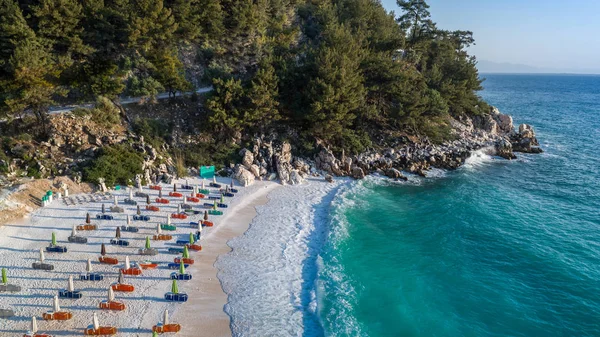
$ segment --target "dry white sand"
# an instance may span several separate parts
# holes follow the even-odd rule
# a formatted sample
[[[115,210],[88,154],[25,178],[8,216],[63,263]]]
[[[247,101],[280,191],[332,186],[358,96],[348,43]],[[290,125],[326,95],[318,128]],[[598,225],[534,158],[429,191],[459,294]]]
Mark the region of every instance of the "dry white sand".
[[[267,194],[280,185],[272,182],[259,182],[247,188],[236,187],[241,190],[235,197],[227,200],[230,208],[224,209],[225,216],[210,216],[215,223],[214,227],[204,229],[202,236],[203,252],[190,252],[196,263],[187,270],[193,275],[193,281],[179,281],[179,292],[186,292],[191,297],[187,303],[179,304],[166,302],[163,298],[165,292],[170,291],[171,284],[170,275],[173,271],[166,268],[166,263],[171,262],[176,255],[166,253],[166,248],[173,247],[176,239],[185,240],[197,227],[188,225],[190,221],[198,221],[203,215],[192,215],[186,220],[172,220],[178,226],[173,243],[152,241],[152,246],[159,249],[161,254],[147,259],[160,263],[160,268],[153,270],[145,270],[142,277],[126,277],[126,281],[137,287],[134,293],[117,293],[117,300],[124,302],[128,308],[122,312],[109,312],[97,309],[99,302],[106,298],[107,288],[116,280],[120,266],[101,265],[97,262],[101,243],[107,244],[107,255],[116,257],[122,262],[127,255],[133,261],[147,260],[142,256],[136,255],[137,249],[143,246],[145,237],[154,235],[157,223],[165,223],[167,215],[175,211],[179,201],[167,196],[173,186],[163,185],[163,197],[171,200],[171,205],[159,205],[162,212],[141,212],[152,217],[150,222],[132,222],[134,226],[140,227],[140,233],[122,233],[122,238],[131,242],[130,248],[111,246],[108,241],[114,237],[115,228],[125,224],[126,214],[135,215],[135,206],[123,205],[122,200],[127,197],[127,191],[112,191],[119,196],[120,206],[126,209],[126,213],[111,213],[107,211],[113,203],[112,196],[102,201],[99,195],[72,195],[75,205],[56,200],[49,206],[39,209],[21,222],[0,227],[0,267],[8,268],[9,282],[23,287],[23,291],[19,293],[0,293],[0,308],[9,308],[15,311],[15,317],[0,320],[0,336],[20,336],[28,328],[31,317],[36,316],[40,320],[43,313],[51,309],[52,297],[61,289],[65,288],[70,275],[74,276],[76,289],[84,293],[83,299],[74,300],[61,299],[61,308],[73,312],[74,318],[68,321],[38,321],[39,331],[58,336],[81,336],[84,328],[91,324],[92,313],[98,313],[101,325],[112,325],[119,328],[118,336],[150,336],[152,326],[159,322],[163,309],[170,309],[172,322],[180,323],[184,329],[177,335],[188,336],[231,336],[229,317],[222,311],[227,299],[216,276],[217,271],[213,265],[219,255],[230,251],[226,241],[243,233],[255,215],[254,206],[266,203]],[[46,253],[46,262],[54,265],[56,270],[49,272],[33,270],[30,264],[38,259],[40,248],[45,248],[49,244],[52,232],[56,233],[60,245],[66,245],[69,250],[66,254]],[[99,224],[99,230],[77,233],[88,238],[88,243],[84,245],[67,242],[72,226],[83,223],[87,212],[91,214],[93,223]],[[97,282],[79,281],[79,274],[85,273],[85,265],[88,258],[92,260],[94,271],[103,275],[105,280]],[[100,213],[102,202],[106,204],[107,213],[116,216],[114,221],[95,220],[95,215]],[[150,193],[153,201],[159,193],[146,188],[143,192]],[[144,210],[145,202],[144,198],[135,198]],[[200,179],[189,179],[190,185],[200,184]],[[186,195],[190,191],[179,191]],[[178,186],[184,181],[179,179]],[[229,183],[228,179],[220,183]]]

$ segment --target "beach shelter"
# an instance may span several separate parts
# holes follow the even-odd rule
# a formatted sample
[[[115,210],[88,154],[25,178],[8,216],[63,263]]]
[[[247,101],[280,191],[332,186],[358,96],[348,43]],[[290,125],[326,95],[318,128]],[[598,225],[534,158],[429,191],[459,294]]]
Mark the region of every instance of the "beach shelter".
[[[199,172],[200,170],[200,177],[205,178],[212,178],[215,174],[215,166],[201,166]]]

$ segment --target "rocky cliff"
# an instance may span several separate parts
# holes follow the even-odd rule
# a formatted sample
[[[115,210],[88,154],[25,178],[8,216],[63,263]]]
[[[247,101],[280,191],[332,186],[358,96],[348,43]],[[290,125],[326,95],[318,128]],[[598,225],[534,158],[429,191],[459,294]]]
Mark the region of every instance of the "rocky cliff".
[[[428,139],[404,137],[391,146],[381,146],[354,156],[338,155],[323,147],[314,158],[309,159],[292,156],[292,146],[288,143],[278,144],[274,141],[265,141],[264,138],[256,139],[252,149],[243,149],[240,153],[243,159],[241,164],[236,165],[233,169],[235,177],[244,185],[252,183],[256,179],[280,179],[283,183],[298,184],[309,174],[315,174],[319,171],[327,175],[348,176],[360,179],[371,173],[378,172],[394,179],[405,179],[401,171],[418,174],[424,176],[429,168],[456,169],[462,165],[472,152],[487,148],[491,155],[496,155],[509,160],[516,158],[514,152],[535,153],[542,152],[533,129],[530,125],[522,124],[517,128],[513,125],[512,116],[500,113],[495,107],[486,115],[450,120],[454,140],[438,144],[431,143]]]

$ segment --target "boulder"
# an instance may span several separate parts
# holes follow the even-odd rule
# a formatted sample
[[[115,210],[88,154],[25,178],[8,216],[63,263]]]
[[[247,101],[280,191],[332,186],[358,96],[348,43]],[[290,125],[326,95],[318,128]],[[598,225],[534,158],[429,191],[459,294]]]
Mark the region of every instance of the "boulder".
[[[241,185],[245,187],[250,185],[254,182],[255,178],[254,174],[253,174],[243,166],[241,165],[236,165],[235,169],[234,170],[234,177]]]
[[[242,149],[240,152],[240,156],[242,156],[242,165],[248,169],[250,169],[254,161],[254,155],[250,150],[246,149]]]
[[[250,164],[249,170],[256,178],[260,177],[260,169],[258,165],[254,164],[252,164],[251,166]]]
[[[390,168],[385,171],[386,176],[393,179],[399,179],[405,181],[409,179],[403,175],[400,171],[394,168]]]
[[[304,182],[304,178],[301,174],[299,170],[293,169],[290,174],[290,182],[293,186],[294,185],[300,184]]]
[[[496,142],[495,147],[496,155],[509,160],[513,159],[517,158],[516,157],[513,152],[512,143],[506,138],[501,138],[500,140]]]
[[[328,174],[328,175],[325,176],[325,180],[330,183],[333,183],[333,176]]]
[[[353,178],[357,179],[361,179],[365,178],[365,174],[362,168],[361,168],[357,166],[353,166],[351,169],[351,174]]]

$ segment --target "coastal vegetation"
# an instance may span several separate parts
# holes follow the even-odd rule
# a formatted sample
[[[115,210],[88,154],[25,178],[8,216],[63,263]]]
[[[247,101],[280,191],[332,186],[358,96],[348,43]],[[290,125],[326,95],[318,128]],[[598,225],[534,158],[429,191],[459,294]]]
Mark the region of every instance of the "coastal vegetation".
[[[422,0],[398,0],[398,14],[387,12],[378,0],[107,0],[103,1],[53,0],[0,0],[0,116],[5,122],[2,131],[17,135],[26,130],[40,142],[52,138],[48,112],[50,107],[70,103],[96,102],[95,107],[75,110],[77,116],[91,115],[96,124],[106,127],[122,123],[154,144],[171,141],[170,155],[182,154],[184,163],[191,166],[213,162],[226,163],[236,156],[238,150],[258,135],[267,134],[295,143],[294,151],[312,156],[322,145],[337,153],[355,154],[380,145],[390,138],[398,139],[404,136],[426,137],[435,143],[451,139],[449,118],[486,113],[490,108],[476,93],[482,88],[475,60],[465,49],[474,42],[471,31],[445,31],[432,22],[427,3]],[[143,101],[153,105],[160,92],[167,92],[171,99],[167,104],[188,106],[189,113],[186,122],[189,133],[206,135],[198,143],[177,143],[171,115],[154,122],[151,118],[129,120],[126,109],[118,102],[124,97],[142,97]],[[175,98],[176,94],[209,85],[214,89],[205,97]]]

